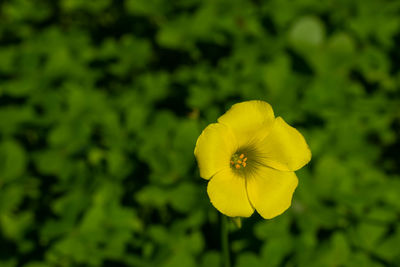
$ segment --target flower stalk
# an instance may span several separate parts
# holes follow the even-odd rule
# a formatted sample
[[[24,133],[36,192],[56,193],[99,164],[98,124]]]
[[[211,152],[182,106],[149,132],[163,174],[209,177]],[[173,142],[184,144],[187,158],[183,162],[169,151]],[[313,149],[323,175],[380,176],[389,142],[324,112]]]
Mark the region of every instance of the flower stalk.
[[[221,241],[223,257],[223,267],[229,267],[231,266],[230,259],[229,240],[229,230],[228,223],[229,223],[228,219],[229,218],[222,214],[220,214],[221,222]]]

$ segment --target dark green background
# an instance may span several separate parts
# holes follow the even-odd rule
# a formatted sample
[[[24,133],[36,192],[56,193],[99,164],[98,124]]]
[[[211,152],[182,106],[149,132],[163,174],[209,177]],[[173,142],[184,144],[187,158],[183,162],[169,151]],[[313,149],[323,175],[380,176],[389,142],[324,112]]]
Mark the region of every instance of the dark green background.
[[[209,202],[206,192],[207,182],[199,177],[193,151],[196,139],[206,125],[214,121],[234,103],[252,99],[265,100],[272,105],[276,113],[302,132],[311,148],[313,155],[312,162],[297,173],[300,181],[291,208],[284,214],[272,220],[264,220],[257,214],[243,221],[242,230],[232,229],[231,240],[232,259],[235,267],[260,266],[400,266],[400,51],[400,1],[358,0],[354,1],[284,0],[257,1],[219,0],[127,0],[123,1],[45,0],[2,0],[0,4],[0,266],[42,267],[47,266],[201,266],[208,267],[219,266],[221,260],[218,213]]]

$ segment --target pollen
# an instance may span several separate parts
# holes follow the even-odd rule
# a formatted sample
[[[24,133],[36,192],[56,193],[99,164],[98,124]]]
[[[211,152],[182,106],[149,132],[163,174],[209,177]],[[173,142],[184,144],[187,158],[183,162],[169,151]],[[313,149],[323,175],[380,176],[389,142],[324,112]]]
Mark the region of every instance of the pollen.
[[[246,167],[247,163],[247,158],[243,153],[239,154],[240,153],[235,153],[231,158],[230,163],[232,167],[238,170],[242,168]]]

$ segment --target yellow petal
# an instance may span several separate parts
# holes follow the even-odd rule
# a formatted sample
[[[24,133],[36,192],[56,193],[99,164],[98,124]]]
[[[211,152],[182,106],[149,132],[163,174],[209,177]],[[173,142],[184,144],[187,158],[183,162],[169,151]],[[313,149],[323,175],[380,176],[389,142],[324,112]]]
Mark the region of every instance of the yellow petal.
[[[249,217],[254,211],[254,209],[249,202],[246,190],[246,178],[236,175],[231,168],[228,167],[215,174],[208,184],[207,190],[210,200],[214,207],[222,213],[228,216],[233,217]]]
[[[262,151],[262,155],[259,160],[264,164],[278,170],[289,171],[294,171],[299,169],[309,162],[311,158],[311,152],[304,138],[299,131],[287,124],[281,117],[277,117],[273,127],[268,136],[265,137],[263,141],[259,143],[259,151]]]
[[[298,180],[294,172],[285,172],[266,167],[261,167],[253,176],[247,177],[246,181],[247,183],[247,190],[250,201],[253,206],[262,217],[266,219],[270,219],[283,213],[291,204],[292,196],[298,183]]]
[[[237,138],[238,144],[241,147],[254,144],[267,135],[272,127],[274,120],[274,114],[271,106],[267,102],[256,100],[239,103],[234,105],[225,113],[225,114],[218,118],[218,122],[222,123],[230,127]]]
[[[200,172],[200,176],[205,179],[209,179],[216,173],[222,169],[230,166],[230,159],[232,155],[237,148],[236,140],[231,131],[228,127],[222,124],[214,123],[207,126],[203,131],[197,140],[196,145],[194,152],[197,160]]]

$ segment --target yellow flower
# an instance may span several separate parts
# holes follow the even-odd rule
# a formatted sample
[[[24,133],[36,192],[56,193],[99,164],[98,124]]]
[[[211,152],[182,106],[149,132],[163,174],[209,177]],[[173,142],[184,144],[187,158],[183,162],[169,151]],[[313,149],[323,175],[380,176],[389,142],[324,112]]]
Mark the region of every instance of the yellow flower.
[[[290,206],[293,193],[298,184],[298,180],[294,172],[309,162],[311,158],[311,152],[302,135],[294,128],[290,126],[280,117],[275,118],[272,108],[267,102],[254,100],[236,104],[218,119],[218,123],[213,123],[207,126],[198,138],[194,152],[197,159],[201,177],[209,181],[207,191],[212,204],[222,213],[231,217],[250,217],[255,209],[264,219],[269,219],[281,214]]]

